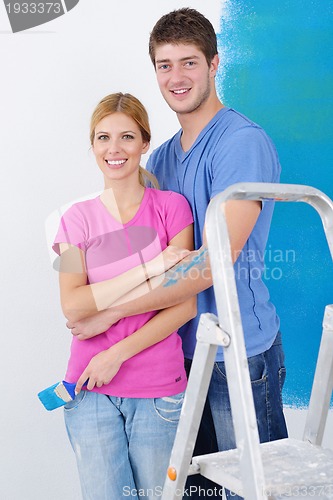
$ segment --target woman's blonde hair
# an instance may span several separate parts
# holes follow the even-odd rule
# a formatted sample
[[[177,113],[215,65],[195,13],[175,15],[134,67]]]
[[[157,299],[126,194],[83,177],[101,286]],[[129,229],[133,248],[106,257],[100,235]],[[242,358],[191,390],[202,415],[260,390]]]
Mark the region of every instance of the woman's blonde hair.
[[[146,110],[140,101],[131,94],[118,92],[108,95],[101,100],[96,107],[92,115],[90,125],[90,139],[91,145],[93,145],[95,134],[95,130],[98,123],[107,116],[116,112],[121,112],[133,119],[136,122],[140,129],[143,141],[149,143],[151,139],[151,134],[148,115]],[[139,165],[139,178],[140,184],[144,186],[151,185],[155,188],[159,188],[158,182],[155,176]]]

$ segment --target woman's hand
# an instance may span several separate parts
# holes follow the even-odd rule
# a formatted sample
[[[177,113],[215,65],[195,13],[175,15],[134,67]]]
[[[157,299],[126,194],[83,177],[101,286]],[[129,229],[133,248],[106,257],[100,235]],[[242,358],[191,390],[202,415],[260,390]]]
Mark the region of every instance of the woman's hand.
[[[94,315],[88,317],[77,321],[67,321],[66,325],[71,331],[72,335],[76,337],[80,340],[85,340],[91,338],[100,334],[104,332],[111,326],[121,319],[119,312],[109,309],[101,311]]]
[[[88,379],[87,389],[92,390],[95,386],[99,388],[110,383],[118,372],[122,364],[120,356],[120,352],[116,344],[107,350],[101,352],[93,357],[77,382],[75,390],[76,394],[80,392],[82,387]]]
[[[145,264],[147,271],[149,277],[158,276],[162,274],[166,271],[171,268],[186,257],[191,253],[189,250],[180,248],[172,245],[169,245],[163,252],[158,255],[153,259]]]

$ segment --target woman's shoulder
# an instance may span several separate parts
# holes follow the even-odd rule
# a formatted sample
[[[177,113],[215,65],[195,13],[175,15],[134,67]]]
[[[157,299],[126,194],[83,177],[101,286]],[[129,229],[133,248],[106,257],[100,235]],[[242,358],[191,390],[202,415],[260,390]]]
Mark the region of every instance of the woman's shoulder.
[[[176,192],[172,191],[164,191],[155,189],[151,189],[150,195],[151,205],[155,213],[163,214],[163,218],[166,220],[171,218],[178,219],[185,217],[193,221],[192,213],[190,205],[186,198],[182,195]]]
[[[64,215],[69,214],[80,214],[84,215],[96,210],[97,209],[99,204],[98,203],[99,197],[94,196],[93,198],[82,199],[69,203],[61,208]]]
[[[174,191],[167,190],[163,190],[152,188],[147,188],[150,192],[151,197],[156,200],[158,200],[162,202],[171,202],[178,203],[176,202],[186,201],[186,198],[182,195],[181,194]]]

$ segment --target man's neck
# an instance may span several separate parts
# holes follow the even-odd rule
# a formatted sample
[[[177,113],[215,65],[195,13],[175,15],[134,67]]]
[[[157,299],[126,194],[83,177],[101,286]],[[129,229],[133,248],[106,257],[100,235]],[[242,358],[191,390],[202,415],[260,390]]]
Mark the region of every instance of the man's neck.
[[[182,128],[181,144],[184,151],[188,151],[192,146],[200,133],[211,120],[224,106],[216,97],[213,102],[209,103],[207,101],[206,105],[190,113],[184,114],[177,114],[177,117]]]

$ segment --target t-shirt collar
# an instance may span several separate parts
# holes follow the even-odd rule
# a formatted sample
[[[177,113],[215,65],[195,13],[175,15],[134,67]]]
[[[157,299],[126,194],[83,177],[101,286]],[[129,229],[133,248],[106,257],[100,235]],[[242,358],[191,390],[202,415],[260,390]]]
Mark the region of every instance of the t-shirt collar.
[[[208,123],[200,133],[190,149],[184,152],[181,145],[181,141],[182,129],[179,130],[175,136],[175,151],[178,159],[181,163],[186,160],[186,159],[191,152],[203,138],[210,129],[221,117],[229,109],[228,107],[224,107],[220,109]]]

